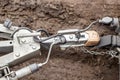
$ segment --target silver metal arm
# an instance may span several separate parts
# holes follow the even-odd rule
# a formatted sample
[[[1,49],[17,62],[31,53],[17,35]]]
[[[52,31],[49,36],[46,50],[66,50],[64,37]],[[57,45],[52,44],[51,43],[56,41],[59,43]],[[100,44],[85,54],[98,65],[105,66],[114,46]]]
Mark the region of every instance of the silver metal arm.
[[[13,51],[13,40],[7,40],[5,41],[0,41],[0,52],[3,53],[9,53]]]

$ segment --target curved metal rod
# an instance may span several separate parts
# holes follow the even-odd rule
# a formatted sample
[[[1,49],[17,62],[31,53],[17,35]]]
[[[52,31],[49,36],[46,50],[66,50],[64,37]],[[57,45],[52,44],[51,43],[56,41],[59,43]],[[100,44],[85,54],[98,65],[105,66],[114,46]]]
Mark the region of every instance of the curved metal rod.
[[[47,57],[45,61],[46,62],[40,63],[37,65],[40,67],[48,63],[51,53],[54,43],[55,44],[57,43],[53,42],[50,46]]]

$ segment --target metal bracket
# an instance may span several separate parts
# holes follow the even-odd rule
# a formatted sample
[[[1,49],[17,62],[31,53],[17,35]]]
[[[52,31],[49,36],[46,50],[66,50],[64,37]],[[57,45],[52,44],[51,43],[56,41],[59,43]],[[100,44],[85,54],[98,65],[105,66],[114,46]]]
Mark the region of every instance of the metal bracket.
[[[32,37],[30,37],[31,35],[31,34],[32,33],[27,30],[21,30],[19,31],[14,35],[13,40],[5,41],[0,42],[1,45],[0,50],[0,51],[9,52],[7,51],[11,52],[11,53],[4,55],[0,57],[0,67],[7,65],[11,66],[23,61],[32,57],[35,55],[35,52],[38,52],[40,48],[40,44],[35,42],[33,39],[33,35]],[[21,37],[18,41],[18,35],[19,35],[23,34],[23,32],[25,36],[27,33],[27,36],[28,36],[29,33],[30,35],[29,37],[23,37]],[[7,49],[8,47],[8,51],[4,49]],[[13,52],[10,51],[14,50],[13,51]],[[22,44],[19,44],[20,43]]]

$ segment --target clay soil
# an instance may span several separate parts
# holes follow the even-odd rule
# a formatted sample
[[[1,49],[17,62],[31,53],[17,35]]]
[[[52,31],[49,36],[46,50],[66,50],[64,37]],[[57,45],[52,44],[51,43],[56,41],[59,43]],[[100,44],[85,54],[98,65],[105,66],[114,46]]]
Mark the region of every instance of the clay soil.
[[[40,29],[38,28],[46,29],[51,35],[56,33],[59,30],[64,29],[83,28],[87,27],[90,23],[91,22],[97,19],[101,18],[105,16],[118,17],[120,16],[120,0],[0,0],[0,22],[3,23],[6,18],[12,19],[13,25],[20,26],[28,27],[32,29]],[[64,51],[62,51],[58,48],[53,47],[55,48],[53,49],[51,57],[47,65],[43,66],[40,70],[33,74],[25,77],[20,80],[119,80],[118,75],[118,60],[107,55],[103,56],[86,54],[81,51],[80,48],[71,48]],[[42,50],[42,55],[38,58],[33,59],[18,65],[12,68],[16,70],[35,62],[41,62],[45,60],[46,59],[47,51],[49,50]],[[100,35],[115,34],[105,26],[101,25],[95,25],[92,29],[96,30]]]

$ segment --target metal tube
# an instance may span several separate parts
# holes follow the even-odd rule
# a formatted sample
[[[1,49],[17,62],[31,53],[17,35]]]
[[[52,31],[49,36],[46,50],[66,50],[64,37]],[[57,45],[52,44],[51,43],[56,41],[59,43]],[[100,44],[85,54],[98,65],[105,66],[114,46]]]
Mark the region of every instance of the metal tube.
[[[38,70],[39,68],[38,64],[35,63],[35,64],[30,65],[19,70],[15,72],[16,74],[16,76],[18,79],[30,74]]]

